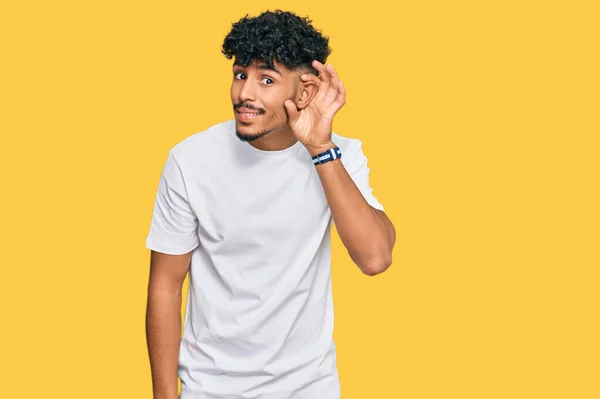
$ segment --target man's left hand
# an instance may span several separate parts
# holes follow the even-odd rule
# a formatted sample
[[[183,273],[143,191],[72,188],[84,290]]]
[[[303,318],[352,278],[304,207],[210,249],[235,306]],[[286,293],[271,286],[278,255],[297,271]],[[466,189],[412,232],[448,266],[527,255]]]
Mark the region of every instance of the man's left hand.
[[[319,78],[309,73],[300,76],[302,80],[314,80],[318,85],[317,93],[307,106],[302,109],[298,110],[293,100],[287,100],[283,103],[286,109],[290,126],[298,140],[305,146],[312,156],[332,148],[333,144],[331,140],[333,117],[343,106],[346,100],[346,92],[342,82],[338,78],[336,71],[330,64],[324,65],[314,59],[312,64],[319,73]]]

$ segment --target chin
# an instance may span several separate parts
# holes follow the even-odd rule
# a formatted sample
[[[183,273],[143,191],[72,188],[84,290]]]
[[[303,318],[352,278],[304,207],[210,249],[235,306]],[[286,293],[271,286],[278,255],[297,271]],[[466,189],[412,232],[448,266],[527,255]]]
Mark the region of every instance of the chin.
[[[257,126],[252,124],[252,123],[243,122],[236,119],[236,129],[237,129],[246,133],[258,132],[260,130]]]
[[[236,134],[238,138],[242,141],[248,142],[253,141],[262,137],[270,133],[271,130],[256,128],[250,128],[238,122],[236,124]]]
[[[249,125],[242,122],[236,122],[236,131],[240,134],[249,136],[258,135],[261,131],[260,127],[250,126]]]

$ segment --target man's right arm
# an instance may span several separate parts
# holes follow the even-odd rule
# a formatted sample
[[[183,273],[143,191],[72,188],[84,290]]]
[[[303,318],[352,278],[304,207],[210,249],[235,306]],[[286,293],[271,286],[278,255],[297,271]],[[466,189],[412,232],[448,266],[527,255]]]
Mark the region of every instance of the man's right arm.
[[[178,376],[179,348],[181,337],[181,319],[182,289],[184,281],[190,266],[191,252],[181,255],[172,255],[151,251],[150,269],[146,315],[146,335],[151,371],[154,399],[178,399]]]

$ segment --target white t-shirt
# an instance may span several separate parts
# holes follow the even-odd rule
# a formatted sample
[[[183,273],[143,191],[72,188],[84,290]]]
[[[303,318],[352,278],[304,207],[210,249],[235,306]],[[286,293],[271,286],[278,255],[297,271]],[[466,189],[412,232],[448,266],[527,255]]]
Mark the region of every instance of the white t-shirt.
[[[189,279],[190,285],[180,347],[179,374],[182,384],[181,399],[296,399],[304,398],[339,399],[340,393],[335,344],[332,337],[334,320],[330,268],[331,253],[330,234],[333,221],[320,179],[306,148],[299,141],[282,151],[262,151],[238,139],[235,133],[235,120],[229,120],[192,135],[175,145],[170,151],[160,179],[146,246],[152,250],[168,254],[182,254],[193,251]],[[369,204],[378,209],[384,208],[373,195],[369,182],[369,168],[359,140],[340,136],[334,133],[331,140],[342,150],[341,161]]]

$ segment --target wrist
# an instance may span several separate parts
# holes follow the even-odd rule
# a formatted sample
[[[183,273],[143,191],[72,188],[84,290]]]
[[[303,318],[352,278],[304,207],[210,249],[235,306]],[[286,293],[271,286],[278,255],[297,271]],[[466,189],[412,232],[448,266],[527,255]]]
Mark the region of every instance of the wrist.
[[[328,142],[330,143],[321,144],[317,146],[306,146],[307,149],[311,157],[313,157],[329,150],[336,147],[336,145],[332,142]]]
[[[317,166],[334,161],[338,160],[342,157],[341,149],[336,146],[334,147],[319,153],[311,157],[313,165]]]

